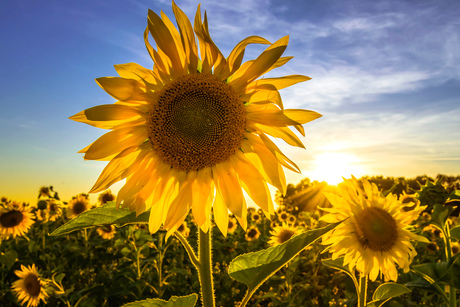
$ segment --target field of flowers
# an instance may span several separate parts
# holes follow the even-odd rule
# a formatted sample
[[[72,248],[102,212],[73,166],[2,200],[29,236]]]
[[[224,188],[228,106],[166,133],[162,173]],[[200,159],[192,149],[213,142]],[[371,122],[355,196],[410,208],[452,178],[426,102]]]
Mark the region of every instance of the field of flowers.
[[[188,299],[193,302],[167,306],[193,306],[202,306],[200,300],[189,295],[200,292],[200,283],[194,265],[179,239],[184,237],[192,247],[197,245],[197,228],[190,215],[174,235],[165,240],[165,230],[150,235],[146,222],[96,226],[56,235],[50,234],[84,212],[111,205],[115,197],[107,190],[95,202],[86,194],[80,194],[67,201],[60,199],[52,187],[40,188],[37,204],[27,204],[2,197],[0,208],[0,306],[42,306],[142,306],[165,306],[167,305],[133,305],[129,302],[156,298],[168,301],[174,296]],[[442,306],[455,306],[460,286],[460,270],[457,262],[459,249],[460,229],[457,225],[460,194],[460,177],[439,176],[435,179],[423,177],[413,179],[373,177],[367,179],[378,187],[383,197],[389,195],[397,197],[403,212],[408,214],[418,206],[424,207],[411,226],[411,231],[426,238],[426,242],[411,241],[417,253],[408,270],[398,267],[396,283],[387,283],[388,297],[377,288],[386,282],[382,274],[367,283],[367,306]],[[234,217],[229,217],[227,238],[214,226],[212,251],[214,284],[217,306],[237,306],[246,293],[247,286],[227,274],[232,261],[237,256],[278,246],[299,235],[328,225],[323,208],[331,208],[331,204],[323,193],[336,193],[338,188],[306,179],[296,185],[289,185],[286,196],[277,195],[276,200],[278,207],[275,215],[267,218],[260,209],[249,208],[247,218],[247,231],[242,230]],[[328,247],[319,239],[303,248],[256,289],[247,306],[357,306],[360,293],[356,272],[343,264],[343,257],[331,260],[334,244]],[[142,222],[142,214],[137,218]]]

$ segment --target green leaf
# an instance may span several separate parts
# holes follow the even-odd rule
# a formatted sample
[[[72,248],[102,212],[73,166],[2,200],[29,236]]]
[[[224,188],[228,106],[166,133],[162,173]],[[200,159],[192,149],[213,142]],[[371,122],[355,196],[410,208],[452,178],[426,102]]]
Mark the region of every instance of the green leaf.
[[[231,277],[240,282],[245,283],[248,287],[248,292],[247,296],[249,296],[265,281],[291,260],[304,249],[340,223],[339,222],[326,227],[305,232],[298,235],[281,244],[261,251],[244,254],[233,259],[229,266],[228,272]]]
[[[460,241],[460,225],[458,226],[457,226],[451,229],[450,232],[451,237],[456,239]]]
[[[386,302],[392,298],[400,296],[411,292],[411,290],[405,286],[400,284],[389,282],[390,283],[385,283],[379,286],[375,291],[373,295],[373,300],[365,306],[373,307],[377,307],[381,306]]]
[[[433,284],[439,281],[446,275],[448,271],[449,265],[447,262],[438,262],[436,263],[427,263],[423,264],[415,265],[411,267],[414,272],[418,274],[424,278],[431,284]]]
[[[358,282],[355,275],[351,270],[350,272],[349,266],[344,266],[343,263],[344,257],[341,257],[334,260],[330,259],[326,259],[322,260],[323,265],[334,269],[339,270],[345,273],[351,277],[354,283],[356,288],[358,289]]]
[[[122,306],[123,307],[193,307],[197,303],[198,295],[194,293],[190,295],[181,297],[177,297],[175,296],[171,297],[169,301],[165,301],[160,299],[150,299],[139,301],[129,303]]]
[[[136,212],[125,208],[116,209],[115,202],[110,202],[103,206],[83,212],[54,231],[49,235],[56,236],[67,234],[74,231],[96,226],[100,226],[108,224],[114,224],[123,225],[133,223],[148,223],[149,216],[149,212],[145,212],[136,217]]]
[[[0,253],[0,263],[4,265],[7,269],[8,270],[12,267],[18,258],[18,255],[16,251],[14,250],[9,250],[4,253]]]
[[[445,206],[441,204],[435,204],[434,207],[432,214],[431,222],[430,223],[435,225],[439,227],[440,229],[444,231],[445,224],[448,218],[454,209],[453,207]]]
[[[456,190],[452,191],[449,195],[447,200],[446,203],[456,201],[460,201],[460,190]]]

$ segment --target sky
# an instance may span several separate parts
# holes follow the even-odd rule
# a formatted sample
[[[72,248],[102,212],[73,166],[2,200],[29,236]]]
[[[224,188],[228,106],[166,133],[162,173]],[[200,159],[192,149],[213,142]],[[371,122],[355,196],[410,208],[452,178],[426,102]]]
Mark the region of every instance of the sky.
[[[279,147],[302,169],[302,175],[286,170],[287,181],[296,184],[303,178],[336,183],[343,177],[373,175],[414,177],[418,175],[460,175],[460,2],[456,0],[438,1],[401,1],[327,0],[323,1],[283,0],[234,0],[230,1],[201,1],[202,12],[207,11],[210,33],[215,43],[226,57],[239,41],[251,35],[261,36],[272,42],[288,34],[291,39],[284,55],[295,57],[289,63],[268,73],[269,78],[300,73],[313,79],[280,91],[286,108],[300,108],[318,111],[323,117],[305,125],[306,137],[302,139],[306,149],[293,148],[278,142]],[[107,162],[85,161],[77,152],[103,134],[104,130],[71,121],[68,117],[90,107],[115,101],[95,83],[94,78],[117,75],[112,65],[133,62],[151,69],[153,64],[145,48],[143,37],[149,8],[158,13],[162,10],[173,20],[170,1],[118,0],[47,0],[8,0],[0,3],[0,195],[19,201],[35,202],[40,187],[52,185],[65,202],[78,193],[88,192]],[[176,0],[179,7],[193,20],[199,1]],[[255,59],[263,50],[264,46],[249,46],[244,60]],[[118,183],[112,190],[116,191],[122,186]]]

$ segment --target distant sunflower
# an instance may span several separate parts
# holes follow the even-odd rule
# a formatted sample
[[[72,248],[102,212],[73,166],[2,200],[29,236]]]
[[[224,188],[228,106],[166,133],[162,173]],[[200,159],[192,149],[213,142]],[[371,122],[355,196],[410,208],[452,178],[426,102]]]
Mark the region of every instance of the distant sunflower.
[[[289,215],[289,217],[287,219],[287,223],[292,224],[290,225],[295,224],[296,220],[296,217],[293,215]]]
[[[89,209],[90,209],[88,198],[86,194],[80,194],[72,199],[68,204],[67,207],[67,215],[69,218],[73,218],[77,216],[83,212]]]
[[[285,211],[281,211],[278,215],[279,220],[282,222],[286,222],[288,220],[289,216],[289,214]]]
[[[235,218],[231,217],[228,220],[228,233],[234,233],[234,232],[237,228],[237,222]]]
[[[451,242],[451,245],[452,255],[455,255],[460,252],[460,244],[457,242]]]
[[[417,218],[424,208],[417,204],[409,211],[402,211],[403,205],[398,201],[396,196],[390,193],[384,198],[376,185],[364,180],[362,184],[353,176],[351,180],[344,180],[338,187],[339,195],[332,193],[325,193],[333,208],[324,208],[328,213],[320,219],[329,223],[333,223],[344,220],[341,224],[325,235],[322,240],[324,245],[330,245],[328,249],[334,259],[344,256],[344,265],[348,265],[351,270],[355,268],[363,275],[368,275],[373,282],[380,273],[384,276],[385,281],[390,280],[396,281],[398,276],[397,265],[408,273],[410,264],[417,253],[409,240],[415,240],[430,243],[425,237],[414,234],[405,228]]]
[[[257,213],[255,213],[251,215],[252,222],[253,220],[255,223],[259,223],[261,220],[261,215]]]
[[[31,208],[27,209],[23,206],[18,203],[14,202],[4,207],[0,207],[0,237],[7,240],[10,236],[14,237],[19,236],[23,236],[29,229],[34,223],[34,215],[31,211]]]
[[[110,189],[99,194],[98,198],[98,202],[101,206],[111,201],[114,201],[116,198],[116,196],[112,193]]]
[[[292,57],[281,57],[288,44],[288,36],[284,37],[272,44],[262,37],[252,36],[240,41],[226,59],[210,37],[206,13],[203,20],[198,6],[193,26],[185,14],[173,2],[172,7],[178,26],[178,30],[165,14],[158,15],[149,10],[147,28],[144,34],[145,45],[154,63],[153,69],[147,69],[135,63],[114,66],[120,77],[97,78],[97,83],[118,102],[93,107],[74,115],[71,119],[105,129],[111,130],[82,150],[85,160],[110,160],[90,192],[100,192],[122,179],[127,181],[117,194],[117,204],[140,213],[150,209],[149,229],[153,234],[162,226],[170,235],[181,225],[190,209],[198,226],[205,232],[209,229],[211,208],[215,222],[223,234],[227,234],[228,210],[234,214],[242,226],[246,228],[246,202],[243,189],[266,214],[274,213],[274,209],[267,182],[285,193],[286,185],[283,167],[299,172],[299,168],[281,152],[270,137],[280,138],[290,145],[305,148],[300,139],[289,127],[294,128],[304,135],[303,124],[322,116],[314,111],[295,109],[284,109],[279,90],[311,78],[299,74],[276,78],[259,78],[266,73],[287,63]],[[245,47],[253,43],[270,45],[257,59],[242,64]],[[157,49],[152,48],[148,40],[150,33],[155,41]]]
[[[260,234],[260,232],[257,227],[253,226],[252,226],[247,229],[245,237],[247,241],[251,241],[256,240],[259,238]]]
[[[115,237],[116,230],[115,226],[108,224],[106,225],[105,225],[97,227],[97,231],[100,236],[104,239],[109,240]]]
[[[27,303],[27,307],[33,306],[34,307],[39,305],[41,299],[46,305],[46,300],[49,296],[45,289],[46,282],[42,279],[41,279],[35,266],[33,263],[32,266],[24,267],[26,266],[21,265],[21,270],[16,270],[15,273],[20,279],[14,282],[12,286],[12,291],[16,293],[19,301],[23,304]]]
[[[298,234],[302,231],[297,227],[291,226],[287,224],[284,223],[280,226],[278,226],[274,228],[274,229],[270,231],[271,236],[269,241],[267,243],[273,246],[281,244],[287,241],[292,237]]]

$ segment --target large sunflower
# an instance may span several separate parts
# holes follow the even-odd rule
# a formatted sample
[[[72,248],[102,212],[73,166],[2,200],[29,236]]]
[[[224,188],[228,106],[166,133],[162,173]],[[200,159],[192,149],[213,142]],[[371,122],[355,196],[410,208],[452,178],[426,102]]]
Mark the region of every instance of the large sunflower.
[[[31,211],[31,208],[28,209],[16,202],[12,202],[4,207],[0,207],[0,238],[7,239],[11,236],[13,237],[19,236],[23,236],[29,229],[34,223],[34,215]]]
[[[402,210],[405,205],[398,201],[397,197],[391,193],[384,197],[380,193],[377,186],[365,180],[361,183],[354,177],[345,180],[338,187],[338,194],[330,193],[325,193],[333,208],[323,208],[328,214],[324,215],[320,220],[332,223],[344,220],[341,224],[325,235],[322,239],[324,245],[330,245],[328,249],[334,259],[344,256],[344,265],[348,265],[352,271],[355,267],[362,275],[368,275],[372,281],[376,279],[380,272],[384,275],[384,279],[396,281],[398,276],[397,266],[407,272],[414,256],[417,254],[410,240],[429,242],[425,237],[413,233],[406,229],[412,221],[416,220],[425,207],[421,207],[416,203],[409,212]]]
[[[269,137],[281,138],[290,145],[304,147],[301,141],[288,126],[294,127],[304,136],[303,124],[322,116],[316,112],[297,109],[284,109],[278,90],[311,78],[300,75],[259,79],[263,74],[288,62],[292,57],[281,57],[288,44],[288,36],[284,37],[272,44],[262,37],[252,36],[239,42],[226,59],[210,37],[206,13],[203,20],[198,6],[193,26],[185,14],[173,2],[172,6],[178,29],[163,12],[160,16],[149,10],[147,28],[144,33],[145,44],[154,64],[150,70],[133,63],[114,65],[120,77],[97,78],[97,83],[117,101],[113,104],[96,106],[74,115],[71,119],[105,129],[111,130],[81,151],[85,159],[110,161],[91,190],[92,193],[103,191],[116,182],[126,178],[126,182],[117,195],[117,203],[139,213],[151,209],[149,228],[153,234],[162,226],[169,235],[181,225],[190,209],[199,227],[206,232],[209,226],[211,207],[217,225],[223,234],[227,234],[228,210],[235,214],[240,224],[246,229],[246,205],[243,189],[266,214],[273,214],[274,210],[267,182],[284,193],[286,189],[285,175],[282,166],[298,172],[299,168],[281,152]],[[253,43],[270,45],[258,58],[242,63],[245,47]],[[153,49],[148,40],[150,33],[158,47]]]
[[[21,265],[21,270],[16,270],[15,273],[20,279],[14,282],[12,286],[12,290],[16,293],[19,301],[23,304],[27,303],[27,307],[32,306],[38,306],[41,300],[45,303],[48,296],[49,296],[45,289],[46,282],[42,279],[41,279],[35,266],[35,264],[31,264],[33,265],[28,267]]]

